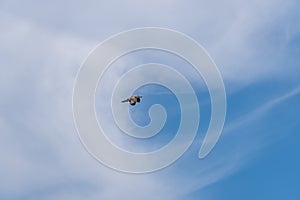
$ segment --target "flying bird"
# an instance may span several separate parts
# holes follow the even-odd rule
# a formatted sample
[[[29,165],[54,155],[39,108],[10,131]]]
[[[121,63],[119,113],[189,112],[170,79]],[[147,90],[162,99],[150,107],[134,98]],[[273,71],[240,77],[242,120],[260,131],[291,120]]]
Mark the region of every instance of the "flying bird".
[[[129,102],[131,106],[134,106],[136,103],[137,101],[139,103],[141,100],[142,96],[132,96],[128,98],[120,102],[123,102],[121,103]]]

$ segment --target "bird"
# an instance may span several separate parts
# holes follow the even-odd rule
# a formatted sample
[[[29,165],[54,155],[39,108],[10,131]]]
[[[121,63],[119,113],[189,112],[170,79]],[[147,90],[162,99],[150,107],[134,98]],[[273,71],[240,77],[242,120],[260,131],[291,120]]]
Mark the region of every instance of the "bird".
[[[121,103],[129,102],[131,106],[133,106],[137,103],[136,102],[140,103],[142,96],[139,96],[135,95],[133,96],[132,96],[120,102],[123,102]]]

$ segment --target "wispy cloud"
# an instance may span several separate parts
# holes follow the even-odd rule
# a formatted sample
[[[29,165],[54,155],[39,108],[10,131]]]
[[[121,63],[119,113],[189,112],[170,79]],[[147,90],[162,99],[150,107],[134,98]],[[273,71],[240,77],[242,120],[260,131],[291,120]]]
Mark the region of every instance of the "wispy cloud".
[[[296,87],[290,91],[280,95],[273,99],[270,99],[260,105],[253,111],[245,114],[241,114],[238,118],[232,120],[226,124],[220,140],[208,157],[203,160],[196,161],[195,159],[197,155],[195,153],[201,144],[201,140],[197,140],[190,151],[179,162],[179,166],[176,163],[170,170],[177,171],[177,176],[173,177],[174,179],[178,179],[183,186],[181,186],[182,196],[187,195],[211,185],[212,184],[232,175],[242,169],[248,163],[255,159],[257,154],[275,142],[278,138],[289,137],[288,133],[279,134],[280,130],[275,130],[271,127],[269,127],[269,123],[279,123],[280,119],[274,121],[274,119],[269,117],[270,113],[275,108],[280,111],[285,110],[283,106],[295,98],[300,95],[300,87]],[[188,169],[188,171],[182,172],[179,168],[183,166]],[[280,116],[285,118],[288,117],[289,113]],[[189,160],[190,165],[181,164]],[[293,113],[297,113],[299,109],[295,109]],[[248,128],[252,126],[252,130]],[[292,120],[296,122],[296,119]]]
[[[70,13],[58,6],[60,2],[53,3],[45,8],[37,2],[35,6],[19,3],[18,9],[12,1],[3,3],[4,12],[0,12],[1,22],[0,42],[1,46],[0,51],[3,56],[0,61],[1,69],[0,78],[1,104],[0,125],[1,129],[0,156],[2,160],[0,168],[0,197],[5,198],[82,199],[87,196],[91,199],[169,199],[184,198],[186,194],[213,183],[235,172],[244,160],[242,155],[250,149],[235,154],[228,159],[219,154],[209,157],[202,162],[197,159],[198,146],[193,148],[173,166],[157,173],[142,175],[133,175],[119,173],[105,167],[90,157],[81,145],[74,127],[71,106],[73,83],[79,66],[90,50],[105,37],[125,29],[141,26],[162,26],[179,30],[192,36],[206,47],[221,69],[229,90],[231,90],[231,82],[241,85],[262,79],[268,76],[280,77],[280,73],[274,74],[270,67],[284,68],[273,64],[276,60],[266,64],[262,63],[259,56],[266,52],[272,53],[273,46],[270,41],[260,45],[261,40],[256,40],[257,36],[276,26],[276,20],[285,16],[293,2],[287,4],[280,0],[269,2],[247,2],[229,1],[215,8],[215,2],[196,3],[190,7],[184,1],[176,3],[172,1],[148,3],[137,1],[128,5],[124,3],[120,5],[98,3],[96,7],[90,5],[87,12],[82,12],[82,5],[72,2]],[[226,128],[224,133],[235,131],[272,109],[279,104],[299,93],[299,87],[293,91],[268,102]],[[123,71],[112,71],[112,76],[118,77]],[[285,39],[290,41],[291,34]],[[232,137],[227,133],[225,137]],[[267,60],[269,55],[262,59]]]
[[[256,120],[263,116],[264,114],[273,109],[274,109],[274,107],[294,96],[300,93],[300,87],[297,87],[292,90],[286,93],[268,101],[264,103],[260,106],[251,111],[243,116],[241,116],[237,119],[232,123],[231,123],[225,127],[224,131],[225,135],[226,133],[228,134],[232,133],[233,130],[243,126],[244,125],[248,123],[250,123],[254,120]]]

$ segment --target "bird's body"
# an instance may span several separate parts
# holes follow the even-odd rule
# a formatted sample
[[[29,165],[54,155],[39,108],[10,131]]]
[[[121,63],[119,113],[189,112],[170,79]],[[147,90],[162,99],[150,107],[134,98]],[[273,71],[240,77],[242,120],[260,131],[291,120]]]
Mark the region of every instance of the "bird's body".
[[[129,102],[130,104],[130,105],[134,106],[136,103],[137,101],[139,103],[141,98],[143,97],[141,96],[132,96],[128,98],[120,102],[123,102],[121,103]]]

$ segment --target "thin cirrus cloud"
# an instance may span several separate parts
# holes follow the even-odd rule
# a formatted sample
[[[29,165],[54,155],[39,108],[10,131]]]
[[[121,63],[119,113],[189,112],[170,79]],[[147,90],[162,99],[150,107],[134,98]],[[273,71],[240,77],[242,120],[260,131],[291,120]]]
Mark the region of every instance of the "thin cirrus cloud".
[[[193,37],[206,48],[219,67],[223,76],[228,90],[235,87],[232,83],[242,86],[263,80],[269,76],[280,79],[283,66],[279,62],[287,56],[277,57],[285,48],[296,33],[284,26],[282,31],[286,37],[281,38],[279,46],[271,44],[274,39],[268,38],[269,30],[278,30],[277,20],[282,24],[286,22],[291,25],[291,21],[284,21],[289,9],[294,5],[294,0],[287,3],[279,1],[251,2],[231,1],[216,7],[214,2],[189,7],[185,2],[168,1],[159,6],[155,3],[147,3],[139,1],[117,7],[112,4],[97,3],[97,6],[87,8],[92,12],[81,12],[81,5],[73,2],[68,13],[63,9],[55,9],[59,3],[50,3],[47,9],[38,3],[34,6],[20,3],[19,8],[15,7],[13,2],[4,2],[0,14],[2,19],[0,23],[3,28],[0,33],[1,54],[6,56],[1,59],[0,90],[3,95],[1,99],[2,111],[0,115],[1,136],[1,149],[0,154],[3,161],[0,168],[1,178],[0,197],[7,198],[82,199],[87,196],[91,199],[142,199],[154,199],[170,199],[183,198],[190,193],[213,183],[237,171],[240,166],[242,154],[227,160],[216,153],[217,162],[210,157],[202,164],[197,164],[197,156],[193,157],[192,150],[175,165],[157,174],[150,174],[135,176],[119,173],[102,166],[87,154],[77,137],[72,117],[71,103],[73,84],[77,70],[89,51],[100,41],[113,34],[125,29],[143,26],[159,26],[176,29]],[[233,122],[230,132],[234,132],[252,119],[264,114],[273,108],[274,102],[278,105],[297,94],[297,90],[257,108],[255,117],[245,117],[246,121],[242,123]],[[181,171],[189,167],[179,168],[183,161],[187,161],[194,165],[200,181]],[[273,52],[274,47],[279,47],[277,53]],[[198,147],[192,147],[197,153]],[[284,73],[294,73],[288,70]],[[123,72],[116,72],[116,76]],[[260,56],[265,52],[266,56]],[[272,60],[268,59],[271,54]]]

